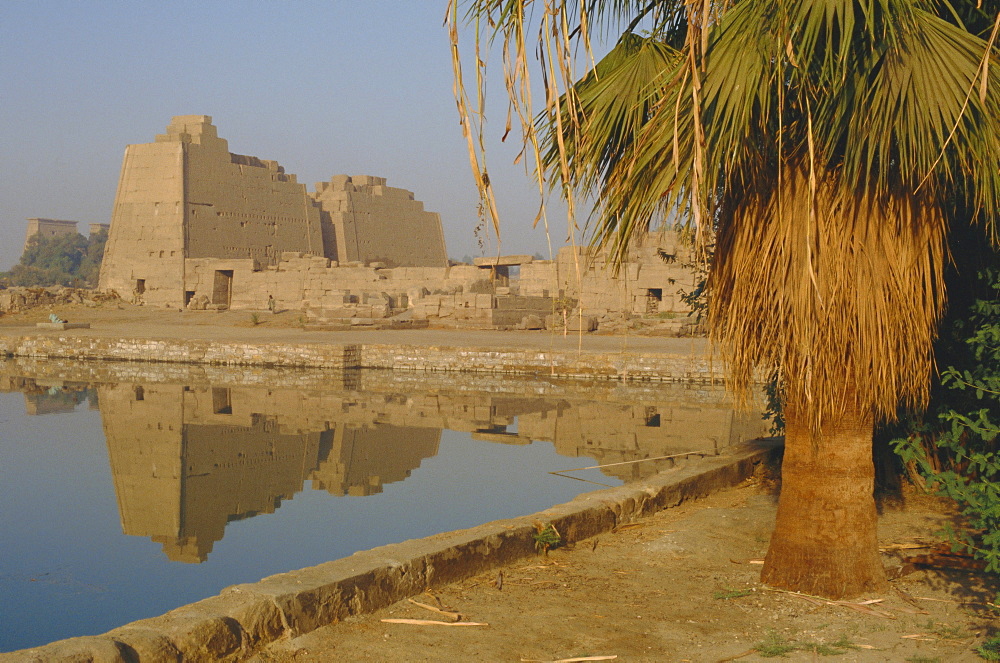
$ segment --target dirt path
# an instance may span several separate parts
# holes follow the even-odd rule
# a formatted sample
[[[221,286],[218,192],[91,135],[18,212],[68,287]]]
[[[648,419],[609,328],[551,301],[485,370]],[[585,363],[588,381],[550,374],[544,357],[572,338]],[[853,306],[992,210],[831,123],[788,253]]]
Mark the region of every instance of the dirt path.
[[[916,570],[894,581],[890,593],[865,599],[880,599],[869,613],[864,606],[834,605],[766,589],[759,584],[759,559],[764,556],[775,515],[776,497],[765,483],[751,481],[741,487],[660,513],[634,526],[514,565],[497,574],[477,577],[416,598],[460,612],[463,620],[489,625],[457,627],[389,623],[382,620],[402,618],[447,621],[445,617],[406,601],[373,614],[351,619],[272,646],[257,658],[257,662],[364,661],[551,661],[581,657],[616,656],[618,661],[757,661],[785,648],[788,660],[810,661],[824,654],[843,661],[979,661],[973,649],[997,630],[997,614],[987,606],[999,588],[977,573]],[[939,501],[913,495],[884,507],[879,527],[883,546],[929,541],[947,518]]]

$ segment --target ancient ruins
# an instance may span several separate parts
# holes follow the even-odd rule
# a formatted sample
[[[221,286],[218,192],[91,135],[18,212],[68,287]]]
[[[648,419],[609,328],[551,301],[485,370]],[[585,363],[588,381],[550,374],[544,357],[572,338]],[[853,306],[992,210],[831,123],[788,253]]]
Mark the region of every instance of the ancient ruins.
[[[194,309],[301,310],[310,322],[356,324],[402,317],[409,321],[431,320],[488,327],[537,329],[570,324],[588,330],[647,314],[684,315],[690,310],[680,296],[696,287],[690,252],[674,233],[651,233],[634,251],[619,275],[606,268],[602,257],[583,247],[563,247],[554,260],[536,260],[529,256],[496,256],[476,259],[472,265],[448,261],[440,216],[424,209],[411,192],[388,186],[384,177],[336,175],[310,192],[275,161],[231,153],[208,115],[177,116],[154,142],[126,148],[100,279],[99,288],[138,304]]]
[[[29,242],[32,237],[39,236],[46,239],[71,234],[78,234],[77,221],[42,218],[28,218],[27,225],[24,250],[28,249]],[[103,230],[109,230],[109,224],[89,223],[88,228],[89,235],[92,237]]]

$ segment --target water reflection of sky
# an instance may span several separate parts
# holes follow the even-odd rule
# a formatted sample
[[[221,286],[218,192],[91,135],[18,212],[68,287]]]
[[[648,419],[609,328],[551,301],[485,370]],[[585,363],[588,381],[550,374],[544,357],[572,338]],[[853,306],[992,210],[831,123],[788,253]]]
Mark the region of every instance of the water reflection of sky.
[[[71,636],[98,633],[216,593],[225,586],[346,556],[358,550],[544,509],[598,486],[553,476],[547,472],[725,445],[749,434],[754,423],[734,422],[733,414],[703,394],[692,402],[675,389],[604,390],[602,401],[576,386],[563,393],[549,382],[542,398],[528,396],[532,390],[509,381],[494,393],[452,377],[423,391],[410,379],[402,387],[383,375],[297,390],[255,386],[186,385],[163,380],[120,380],[97,383],[28,378],[4,375],[12,392],[0,394],[0,590],[2,594],[0,652]],[[648,462],[572,474],[613,486],[655,466]]]

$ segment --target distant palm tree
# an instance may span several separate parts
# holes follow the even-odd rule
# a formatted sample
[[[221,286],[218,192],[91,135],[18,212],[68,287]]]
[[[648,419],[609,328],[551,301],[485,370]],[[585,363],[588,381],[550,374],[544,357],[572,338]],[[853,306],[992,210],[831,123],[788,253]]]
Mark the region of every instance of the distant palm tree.
[[[761,578],[766,584],[831,597],[851,596],[882,587],[886,579],[877,548],[871,448],[874,421],[894,418],[898,407],[923,405],[933,364],[932,343],[944,302],[942,270],[947,258],[946,239],[953,209],[970,209],[992,231],[1000,193],[1000,93],[993,21],[972,2],[917,0],[590,0],[533,2],[529,0],[473,0],[464,20],[482,20],[504,44],[514,105],[525,117],[527,55],[537,46],[546,72],[547,111],[536,124],[523,122],[529,145],[537,147],[539,170],[568,196],[574,191],[598,194],[591,221],[594,242],[620,261],[637,234],[670,215],[694,225],[705,240],[716,242],[707,283],[710,337],[727,359],[731,387],[743,402],[761,378],[776,378],[782,387],[786,435],[778,518]],[[594,27],[627,26],[616,47],[579,81],[572,80],[573,40],[585,40]],[[532,4],[543,24],[536,46],[525,42]],[[481,178],[487,205],[489,178]],[[556,81],[568,83],[552,94]]]

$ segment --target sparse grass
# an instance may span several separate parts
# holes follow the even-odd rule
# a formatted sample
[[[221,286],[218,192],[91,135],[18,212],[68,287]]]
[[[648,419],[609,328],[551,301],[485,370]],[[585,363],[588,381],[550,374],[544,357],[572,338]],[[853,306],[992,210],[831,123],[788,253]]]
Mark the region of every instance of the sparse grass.
[[[719,600],[725,600],[743,597],[752,594],[754,590],[752,589],[744,589],[740,590],[728,588],[724,588],[726,590],[713,592],[713,598]]]
[[[977,647],[975,651],[979,656],[988,661],[1000,661],[1000,635],[995,635],[984,642],[981,646]]]
[[[929,619],[925,628],[936,636],[944,640],[955,640],[967,638],[970,635],[959,626],[952,626],[942,623],[937,623]]]
[[[937,657],[931,657],[916,656],[905,659],[906,663],[941,663],[941,659]]]
[[[770,631],[764,641],[756,644],[753,649],[764,658],[783,657],[790,653],[797,651],[802,651],[824,656],[842,655],[852,650],[860,648],[844,636],[831,643],[825,643],[814,641],[794,640],[782,637],[774,631]]]
[[[254,312],[249,315],[249,320],[252,326],[258,326],[261,322],[260,316],[258,312]]]
[[[783,657],[797,649],[793,641],[790,641],[773,631],[769,631],[764,640],[754,646],[754,649],[763,657],[768,658],[781,656]]]

